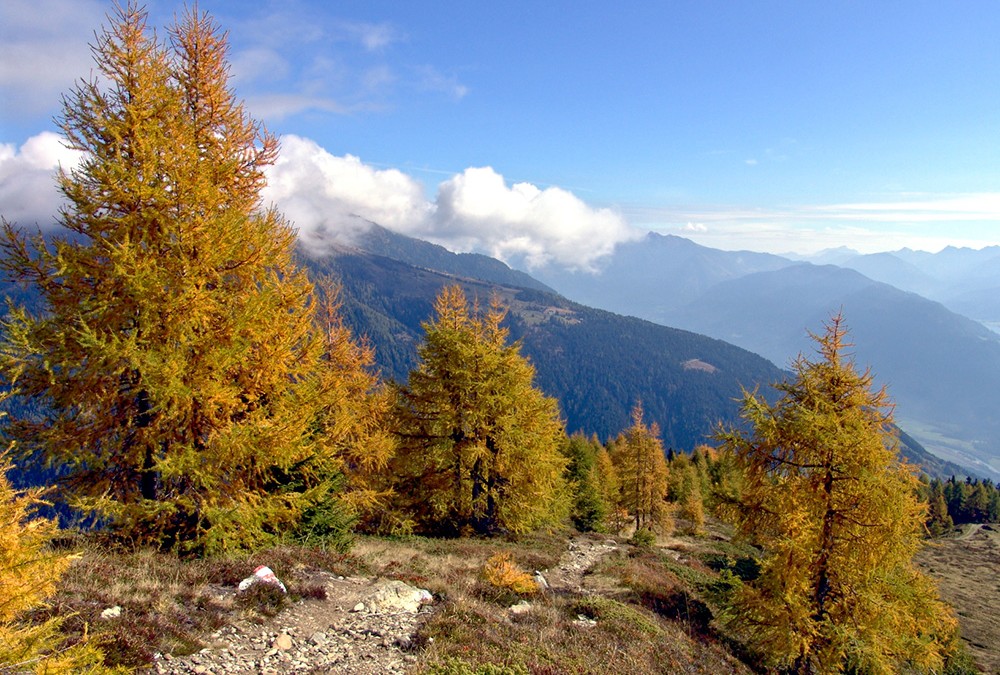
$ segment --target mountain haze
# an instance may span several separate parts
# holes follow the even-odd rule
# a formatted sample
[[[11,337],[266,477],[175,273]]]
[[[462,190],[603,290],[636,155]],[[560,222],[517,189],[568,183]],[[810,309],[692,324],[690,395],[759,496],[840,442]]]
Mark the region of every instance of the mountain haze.
[[[871,365],[879,383],[887,384],[901,425],[922,443],[941,456],[996,476],[1000,468],[1000,423],[993,414],[1000,406],[1000,336],[979,323],[915,292],[908,292],[846,267],[852,263],[874,275],[940,294],[994,282],[996,251],[947,250],[937,255],[908,252],[863,256],[847,251],[831,252],[827,259],[838,259],[842,266],[813,264],[777,257],[716,250],[653,234],[641,252],[623,246],[616,251],[600,273],[588,279],[548,272],[540,277],[568,297],[731,342],[785,366],[801,352],[813,356],[808,331],[819,332],[832,314],[843,310],[860,367]],[[969,300],[979,296],[966,290]],[[628,298],[617,305],[614,298]]]
[[[662,323],[676,310],[717,283],[756,272],[778,269],[793,264],[790,260],[774,255],[744,251],[732,253],[701,246],[681,237],[650,232],[640,240],[619,244],[612,256],[604,260],[597,274],[582,270],[571,270],[550,266],[531,271],[533,276],[578,302],[618,313],[635,316]]]
[[[432,315],[434,298],[444,284],[460,283],[468,295],[484,302],[493,293],[499,294],[510,309],[507,325],[536,368],[536,383],[559,401],[569,429],[609,438],[628,426],[632,404],[641,399],[648,420],[659,423],[665,446],[684,450],[709,440],[720,422],[735,422],[741,388],[760,385],[762,393],[769,391],[769,385],[787,377],[785,373],[757,355],[716,339],[579,305],[553,293],[532,288],[506,286],[484,278],[507,278],[503,263],[492,259],[456,256],[442,248],[379,228],[374,232],[379,249],[409,260],[433,261],[436,270],[357,248],[342,247],[323,256],[304,258],[313,275],[330,275],[341,281],[344,316],[357,333],[369,337],[385,377],[402,382],[415,364],[416,346],[423,334],[420,324]],[[916,440],[901,432],[902,452],[934,476],[963,475],[967,470],[930,455]]]
[[[680,330],[579,305],[550,292],[514,287],[415,266],[359,250],[342,250],[321,258],[307,257],[304,262],[313,274],[333,276],[340,282],[344,316],[355,332],[370,339],[385,377],[403,382],[416,362],[416,346],[423,336],[421,323],[432,317],[434,298],[444,285],[460,283],[469,297],[485,304],[493,293],[499,294],[510,310],[507,322],[512,338],[522,341],[522,351],[535,365],[537,386],[559,400],[570,432],[580,431],[607,439],[628,427],[632,407],[641,400],[648,420],[660,424],[665,445],[685,450],[709,441],[720,421],[736,422],[741,387],[766,386],[783,378],[784,373],[765,359],[728,343]]]

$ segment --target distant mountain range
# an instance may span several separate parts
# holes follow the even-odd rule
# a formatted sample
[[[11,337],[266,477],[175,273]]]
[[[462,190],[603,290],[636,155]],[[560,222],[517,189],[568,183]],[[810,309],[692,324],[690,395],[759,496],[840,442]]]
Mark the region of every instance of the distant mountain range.
[[[831,315],[843,310],[859,367],[871,366],[879,382],[888,385],[900,424],[934,453],[996,477],[1000,475],[1000,336],[984,325],[1000,317],[1000,246],[985,250],[947,249],[935,255],[909,250],[867,256],[844,250],[829,252],[818,260],[834,264],[817,264],[771,255],[710,249],[679,237],[650,233],[644,240],[619,247],[597,274],[548,269],[534,272],[537,278],[574,300],[723,339],[786,366],[797,354],[813,355],[807,331],[820,332]]]
[[[684,450],[708,441],[720,423],[736,422],[741,387],[761,386],[762,391],[788,375],[760,356],[716,339],[584,306],[541,288],[533,278],[528,285],[510,286],[505,265],[485,256],[471,258],[374,226],[365,238],[355,239],[355,246],[332,246],[321,256],[302,256],[312,275],[330,275],[342,283],[343,312],[352,329],[372,341],[383,376],[403,382],[415,363],[415,348],[423,333],[420,324],[431,316],[434,297],[443,285],[459,282],[469,295],[485,301],[491,293],[499,293],[510,308],[508,324],[513,338],[522,341],[522,351],[536,366],[538,386],[559,400],[569,431],[580,431],[607,439],[628,426],[631,407],[641,400],[648,420],[660,426],[665,446]],[[935,475],[966,474],[966,469],[931,455],[917,441],[903,433],[904,453]],[[372,241],[379,254],[366,249]]]
[[[321,255],[302,253],[300,258],[314,277],[329,276],[340,282],[344,317],[354,331],[372,342],[383,377],[402,382],[416,363],[416,347],[423,334],[421,323],[432,317],[434,297],[445,284],[458,283],[483,302],[497,292],[510,308],[508,327],[536,368],[538,386],[559,401],[568,429],[608,439],[627,427],[632,407],[641,400],[648,421],[659,424],[665,447],[688,449],[710,440],[720,424],[737,423],[740,392],[760,385],[763,393],[788,374],[761,355],[725,341],[686,330],[578,304],[552,291],[547,284],[484,255],[452,253],[437,245],[399,235],[371,223],[366,232],[347,243],[328,241]],[[720,317],[718,333],[745,322],[748,335],[757,331],[751,317],[742,317],[751,302],[732,304],[727,288],[746,289],[751,297],[782,295],[773,289],[801,283],[768,276],[811,268],[776,256],[724,253],[679,240],[654,240],[686,272],[680,276],[657,264],[657,249],[637,247],[658,282],[643,285],[642,268],[620,260],[621,270],[632,274],[628,284],[605,278],[606,291],[625,294],[623,289],[636,288],[639,297],[629,296],[633,309],[642,309],[644,301],[667,307],[674,318],[684,315],[686,294],[710,299],[719,309],[699,318],[708,327],[712,316]],[[927,453],[918,441],[903,433],[904,454],[938,477],[968,473],[963,467]],[[823,312],[814,319],[808,308],[778,301],[772,310],[795,327],[795,337],[800,339],[806,326],[819,330]],[[818,268],[830,277],[833,287],[862,290],[876,282],[837,268]],[[962,382],[963,368],[952,364],[940,372],[930,369],[922,381],[952,389],[950,374]],[[21,304],[38,305],[32,290],[5,284],[2,290]],[[978,357],[983,363],[993,363],[992,342],[979,335],[985,346]],[[984,394],[983,405],[969,407],[971,419],[993,400]],[[939,333],[940,343],[966,345],[947,333]],[[894,322],[906,327],[910,314],[903,312]],[[20,484],[38,482],[36,476],[17,476]],[[775,362],[782,343],[778,340],[769,357]],[[921,382],[919,361],[913,364],[914,379]],[[900,292],[878,283],[891,298]],[[961,402],[950,409],[961,420]],[[667,291],[669,303],[657,302]],[[935,324],[937,314],[923,320]]]
[[[559,399],[569,432],[580,431],[606,439],[624,430],[629,425],[632,406],[641,401],[648,421],[659,423],[665,446],[686,450],[710,441],[720,422],[736,423],[741,387],[771,384],[785,377],[783,372],[766,359],[723,341],[576,304],[550,291],[502,283],[507,274],[497,270],[494,259],[483,260],[482,269],[469,269],[467,260],[428,243],[382,231],[377,236],[393,239],[394,258],[356,248],[340,247],[321,257],[302,256],[312,275],[329,275],[341,283],[344,316],[355,332],[371,340],[384,377],[403,382],[416,364],[416,345],[424,334],[420,324],[433,316],[433,301],[442,287],[456,282],[484,305],[497,292],[509,308],[508,328],[536,369],[536,383],[546,393]],[[427,261],[429,253],[437,257],[434,269],[416,266],[399,258]]]

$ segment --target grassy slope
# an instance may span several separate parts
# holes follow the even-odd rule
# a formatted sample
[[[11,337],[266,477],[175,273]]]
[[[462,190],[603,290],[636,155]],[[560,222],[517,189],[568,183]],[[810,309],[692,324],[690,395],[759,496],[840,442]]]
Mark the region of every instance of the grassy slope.
[[[507,672],[566,673],[644,672],[747,673],[751,670],[736,657],[712,625],[707,595],[716,575],[708,563],[733,553],[726,542],[711,538],[671,539],[672,549],[638,549],[624,544],[585,574],[581,589],[530,595],[533,611],[516,617],[507,609],[522,597],[486,583],[480,574],[487,559],[499,551],[508,551],[525,570],[554,568],[571,541],[569,532],[524,537],[516,541],[408,538],[396,540],[359,537],[352,554],[342,555],[292,548],[275,549],[247,557],[192,561],[148,552],[129,554],[90,550],[70,569],[49,609],[39,615],[69,616],[65,628],[69,635],[79,635],[87,623],[90,634],[102,642],[111,662],[140,667],[151,662],[154,652],[185,654],[199,650],[210,633],[222,625],[250,614],[264,621],[278,609],[264,600],[250,605],[234,602],[232,593],[223,592],[266,561],[287,584],[294,602],[323,602],[324,593],[311,581],[313,571],[323,569],[340,574],[397,578],[433,591],[436,609],[414,640],[417,672],[462,672],[489,663],[510,668]],[[116,605],[123,607],[120,619],[102,620],[101,611]],[[581,626],[581,617],[596,620],[596,626]]]
[[[917,560],[923,569],[938,581],[942,597],[954,607],[959,618],[962,636],[983,671],[989,673],[1000,673],[1000,586],[996,577],[1000,571],[1000,525],[965,525],[958,533],[935,540],[918,555]]]
[[[235,600],[231,589],[258,564],[268,564],[288,585],[292,602],[319,603],[327,597],[314,572],[324,570],[343,575],[395,578],[429,589],[435,596],[435,610],[413,639],[416,672],[449,673],[750,673],[755,661],[719,627],[715,617],[728,586],[720,569],[739,575],[752,571],[750,551],[728,542],[726,526],[711,521],[707,535],[666,537],[651,548],[634,547],[617,538],[618,546],[585,571],[574,588],[523,597],[485,582],[481,571],[494,553],[508,551],[524,571],[555,569],[570,545],[608,540],[605,535],[541,534],[514,540],[404,538],[390,539],[359,537],[350,555],[290,547],[274,549],[250,556],[189,561],[150,552],[125,554],[89,549],[67,574],[50,608],[35,617],[64,616],[67,635],[80,635],[85,626],[103,644],[111,662],[137,667],[149,664],[156,652],[184,655],[198,651],[216,628],[246,616],[265,623],[289,601],[280,596]],[[966,640],[985,672],[1000,672],[999,633],[993,609],[1000,603],[994,577],[1000,562],[1000,530],[987,525],[964,537],[940,539],[920,556],[921,565],[941,582],[943,596],[956,606]],[[508,608],[524,598],[532,604],[531,612],[513,615]],[[101,620],[101,611],[118,604],[123,610],[119,619]],[[489,664],[500,669],[477,670]]]

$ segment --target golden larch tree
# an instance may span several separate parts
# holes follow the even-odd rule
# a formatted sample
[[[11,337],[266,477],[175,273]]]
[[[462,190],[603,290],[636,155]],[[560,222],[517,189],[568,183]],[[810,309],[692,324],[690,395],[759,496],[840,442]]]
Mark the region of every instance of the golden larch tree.
[[[77,85],[64,99],[62,126],[68,146],[82,152],[82,163],[58,176],[67,204],[60,212],[61,235],[28,237],[4,220],[2,266],[10,277],[38,287],[44,308],[37,313],[14,307],[4,324],[3,366],[7,378],[42,415],[20,415],[5,430],[24,450],[66,470],[63,493],[69,503],[130,541],[195,551],[255,546],[297,526],[306,510],[331,497],[330,448],[317,415],[330,408],[336,378],[323,375],[337,342],[315,327],[314,287],[293,261],[295,231],[277,211],[260,203],[265,169],[275,159],[278,141],[248,115],[229,87],[226,38],[211,18],[193,8],[182,15],[163,43],[147,28],[145,11],[132,4],[120,8],[93,48],[98,75]]]
[[[673,528],[673,519],[670,506],[666,503],[668,470],[657,424],[646,425],[643,419],[642,405],[635,405],[632,414],[633,423],[613,444],[611,456],[617,474],[620,506],[629,513],[637,530],[644,529],[667,535]]]
[[[871,371],[857,372],[847,354],[846,327],[838,314],[817,339],[819,358],[815,363],[800,356],[793,364],[794,380],[776,385],[781,397],[773,404],[752,393],[745,394],[741,412],[750,429],[725,431],[721,436],[727,450],[734,452],[745,479],[734,516],[739,535],[762,549],[761,574],[741,590],[730,622],[772,665],[798,673],[940,671],[954,635],[955,619],[937,596],[933,583],[916,569],[911,559],[921,545],[924,511],[916,496],[916,477],[899,458],[886,391],[874,389]]]
[[[502,326],[506,311],[495,297],[487,311],[471,308],[460,286],[445,287],[436,300],[434,319],[424,324],[425,339],[418,349],[420,364],[410,375],[408,385],[399,389],[396,410],[399,451],[394,472],[398,476],[400,499],[421,530],[429,532],[485,534],[528,531],[564,515],[568,507],[564,479],[566,460],[559,450],[565,436],[556,401],[533,387],[534,368],[520,353],[518,344],[507,344],[508,331]]]

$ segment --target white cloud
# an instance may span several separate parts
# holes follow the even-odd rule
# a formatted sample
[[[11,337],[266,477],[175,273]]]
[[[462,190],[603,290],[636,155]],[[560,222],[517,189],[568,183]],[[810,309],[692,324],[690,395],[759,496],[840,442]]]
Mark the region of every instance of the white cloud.
[[[274,203],[297,227],[303,240],[308,244],[317,245],[329,237],[349,241],[352,234],[365,225],[357,219],[362,218],[399,231],[417,228],[431,215],[433,208],[424,195],[422,186],[413,178],[395,169],[376,169],[349,155],[337,158],[311,140],[289,135],[282,137],[280,157],[268,173],[268,185],[264,192],[264,199]]]
[[[541,189],[525,182],[508,186],[501,175],[490,168],[470,168],[440,184],[434,204],[426,198],[422,185],[410,176],[395,169],[377,169],[352,156],[336,157],[308,139],[285,135],[280,158],[270,172],[264,199],[274,202],[298,228],[305,243],[318,246],[331,238],[349,241],[365,219],[401,233],[439,243],[454,251],[481,251],[507,261],[522,261],[531,267],[552,263],[568,267],[593,268],[601,257],[612,252],[616,244],[640,235],[611,209],[595,209],[564,189],[552,187]]]
[[[105,19],[105,11],[111,6],[95,0],[4,0],[0,5],[0,97],[3,101],[4,115],[27,117],[52,110],[58,106],[60,94],[88,72],[80,66],[91,62],[88,41]]]
[[[504,260],[521,259],[531,268],[553,263],[568,267],[593,269],[599,258],[612,252],[616,244],[640,236],[618,213],[606,208],[594,209],[568,191],[555,187],[541,189],[529,183],[517,183],[509,188],[502,176],[489,167],[468,169],[439,185],[433,237],[451,242],[466,250],[479,250]]]
[[[0,212],[8,221],[27,227],[49,227],[54,222],[62,198],[56,186],[56,170],[60,165],[65,169],[70,169],[79,161],[80,153],[65,148],[60,137],[52,132],[44,132],[29,139],[18,149],[9,144],[0,145]]]

